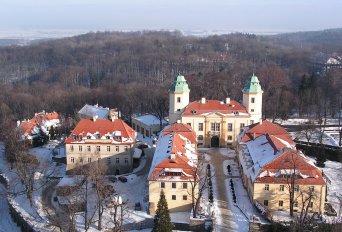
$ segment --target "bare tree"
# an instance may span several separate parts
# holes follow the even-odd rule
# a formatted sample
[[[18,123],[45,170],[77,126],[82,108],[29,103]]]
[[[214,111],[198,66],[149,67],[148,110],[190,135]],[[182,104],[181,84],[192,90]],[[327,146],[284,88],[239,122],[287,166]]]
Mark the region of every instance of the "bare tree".
[[[111,231],[115,232],[119,232],[124,231],[123,224],[123,222],[124,218],[128,216],[128,207],[127,205],[128,201],[123,201],[121,196],[117,194],[113,194],[108,198],[107,198],[106,202],[112,216],[112,221],[114,225]]]
[[[208,180],[213,176],[208,176],[206,166],[203,159],[196,159],[198,160],[193,160],[194,165],[192,167],[191,171],[191,176],[188,181],[189,181],[190,185],[190,192],[188,189],[188,194],[190,195],[192,202],[192,210],[193,218],[196,218],[197,216],[199,206],[203,193],[208,187]]]

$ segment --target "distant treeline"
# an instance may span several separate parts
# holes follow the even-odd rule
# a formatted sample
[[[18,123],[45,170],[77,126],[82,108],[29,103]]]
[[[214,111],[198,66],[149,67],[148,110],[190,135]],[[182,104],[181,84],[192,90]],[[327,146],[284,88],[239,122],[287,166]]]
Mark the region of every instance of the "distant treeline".
[[[71,117],[85,103],[119,108],[126,117],[133,113],[154,112],[159,115],[167,115],[168,99],[167,91],[173,79],[180,73],[186,76],[191,90],[191,100],[196,100],[203,96],[214,99],[223,99],[227,96],[240,101],[242,96],[241,90],[246,80],[253,72],[260,78],[264,93],[264,116],[288,118],[290,114],[297,113],[302,116],[313,115],[320,118],[327,115],[336,116],[341,106],[342,73],[340,69],[322,70],[313,65],[320,62],[324,63],[329,51],[341,52],[339,44],[334,51],[334,42],[325,47],[323,43],[303,40],[292,39],[287,36],[260,36],[239,33],[226,35],[202,37],[185,36],[178,32],[154,32],[147,31],[130,33],[112,32],[93,33],[62,39],[41,42],[27,46],[9,46],[0,48],[0,116],[1,120],[31,118],[35,112],[43,110],[50,111],[54,110]]]

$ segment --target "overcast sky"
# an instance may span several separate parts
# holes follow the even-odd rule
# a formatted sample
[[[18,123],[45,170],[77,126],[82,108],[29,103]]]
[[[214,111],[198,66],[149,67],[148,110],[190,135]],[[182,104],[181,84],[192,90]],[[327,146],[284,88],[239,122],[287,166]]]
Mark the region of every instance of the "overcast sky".
[[[91,0],[0,0],[0,31],[13,30],[94,30],[122,30],[161,29],[189,31],[199,30],[216,31],[237,31],[258,33],[315,30],[342,27],[342,0],[209,0]]]

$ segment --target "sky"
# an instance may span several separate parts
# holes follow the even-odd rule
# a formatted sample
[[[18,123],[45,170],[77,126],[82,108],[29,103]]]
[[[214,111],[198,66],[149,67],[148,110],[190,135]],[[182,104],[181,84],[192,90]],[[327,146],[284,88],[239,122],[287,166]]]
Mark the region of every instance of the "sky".
[[[120,31],[143,30],[170,30],[193,31],[226,32],[274,33],[284,32],[317,30],[342,27],[342,0],[166,0],[45,0],[0,0],[0,35],[6,31],[55,30],[90,31],[116,30]]]

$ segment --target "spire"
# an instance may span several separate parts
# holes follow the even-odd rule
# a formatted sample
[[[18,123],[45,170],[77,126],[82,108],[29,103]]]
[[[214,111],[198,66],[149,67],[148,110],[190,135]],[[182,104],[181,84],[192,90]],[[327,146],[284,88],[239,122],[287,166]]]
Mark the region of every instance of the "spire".
[[[171,92],[190,92],[190,90],[189,88],[186,80],[185,77],[179,74],[174,81],[171,86],[169,90]]]
[[[250,78],[250,80],[248,80],[244,87],[242,91],[244,93],[255,93],[262,92],[260,93],[264,92],[262,91],[260,83],[257,76],[253,73],[253,74]]]

